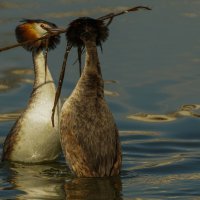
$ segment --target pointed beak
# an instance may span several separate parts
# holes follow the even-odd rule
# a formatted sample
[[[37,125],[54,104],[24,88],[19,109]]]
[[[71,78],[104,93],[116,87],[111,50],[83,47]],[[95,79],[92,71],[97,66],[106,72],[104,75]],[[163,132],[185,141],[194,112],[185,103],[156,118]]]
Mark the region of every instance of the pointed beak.
[[[62,28],[52,28],[41,25],[41,27],[45,30],[50,33],[65,33],[66,31],[66,29]]]
[[[53,28],[49,30],[52,32],[58,32],[62,33],[66,32],[67,29],[61,28]]]

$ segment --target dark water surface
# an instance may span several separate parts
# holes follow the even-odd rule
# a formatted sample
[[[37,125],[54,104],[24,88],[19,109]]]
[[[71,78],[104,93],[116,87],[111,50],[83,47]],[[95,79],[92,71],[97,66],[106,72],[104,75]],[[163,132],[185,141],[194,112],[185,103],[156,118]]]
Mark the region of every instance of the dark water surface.
[[[149,1],[129,0],[124,1],[114,0],[103,1],[91,0],[60,0],[56,1],[50,0],[36,1],[14,0],[6,1],[0,0],[0,47],[15,43],[14,29],[20,19],[25,18],[41,18],[54,22],[59,26],[66,27],[71,20],[80,16],[87,16],[96,17],[129,6],[145,5],[151,7],[153,11],[141,11],[119,17],[110,25],[110,36],[108,40],[103,46],[104,51],[100,56],[103,75],[105,81],[106,98],[116,120],[120,133],[123,150],[123,165],[121,177],[99,179],[85,179],[73,178],[62,157],[56,162],[50,164],[36,165],[24,165],[16,163],[0,163],[0,199],[93,199],[134,199],[138,200],[147,199],[200,199],[200,88],[200,0],[153,0]],[[32,88],[33,76],[31,55],[22,48],[18,48],[0,53],[0,149],[2,153],[2,145],[5,138],[14,122],[26,105]],[[69,63],[63,90],[62,97],[64,99],[69,95],[79,77],[77,65],[72,65],[76,57],[74,52],[70,54]],[[66,42],[63,36],[61,45],[54,51],[49,54],[49,65],[51,71],[57,82]]]

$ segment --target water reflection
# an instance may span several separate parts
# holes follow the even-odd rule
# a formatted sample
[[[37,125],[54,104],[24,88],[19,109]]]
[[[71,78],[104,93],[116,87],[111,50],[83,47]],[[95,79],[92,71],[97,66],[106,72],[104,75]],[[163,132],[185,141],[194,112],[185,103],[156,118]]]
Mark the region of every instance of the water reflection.
[[[33,83],[33,79],[29,76],[33,74],[33,70],[29,69],[10,69],[2,72],[0,79],[0,93],[3,92],[7,92],[18,87],[22,84],[29,83],[27,84],[31,83],[31,84]]]
[[[146,175],[136,176],[134,180],[132,179],[128,179],[125,184],[124,187],[125,192],[133,197],[133,196],[136,198],[130,198],[133,199],[186,199],[195,199],[195,200],[199,199],[199,195],[200,195],[198,188],[199,181],[200,175],[199,173],[192,173],[186,174],[180,173],[182,174],[160,175],[156,175],[150,176],[152,175]],[[157,196],[160,191],[159,198],[148,198],[151,197],[157,197]],[[193,187],[189,187],[192,181],[194,183]],[[128,191],[130,191],[131,189],[132,193]],[[173,196],[172,198],[170,197]]]
[[[104,94],[107,96],[111,96],[114,97],[119,96],[119,93],[117,92],[106,90],[104,90]]]
[[[73,200],[77,199],[82,200],[106,200],[104,199],[113,200],[122,200],[121,191],[122,193],[122,188],[121,181],[120,177],[114,177],[110,178],[75,178],[68,182],[66,182],[64,187],[66,195],[66,199],[69,200]]]
[[[122,186],[120,177],[104,178],[72,178],[72,175],[69,169],[67,168],[65,163],[55,163],[36,165],[26,165],[18,163],[12,163],[6,162],[4,163],[0,163],[1,167],[0,177],[7,175],[6,179],[2,179],[1,184],[0,190],[7,192],[8,193],[4,196],[8,198],[9,191],[15,191],[16,199],[22,200],[29,199],[62,199],[73,200],[77,199],[82,200],[96,200],[94,199],[103,200],[107,199],[112,200],[122,200],[121,194],[122,192]],[[11,193],[9,196],[10,198],[12,194]]]
[[[189,174],[173,174],[166,176],[162,177],[157,176],[156,178],[154,177],[149,177],[151,176],[145,178],[145,182],[149,182],[147,183],[155,185],[158,184],[169,184],[174,182],[175,181],[184,181],[188,180],[186,181],[196,180],[196,181],[200,180],[200,173],[191,173]]]
[[[107,96],[115,97],[119,96],[119,93],[118,92],[106,89],[104,89],[104,94]],[[104,80],[104,84],[107,85],[111,84],[115,84],[118,82],[114,80]]]
[[[69,170],[66,167],[66,165],[56,164],[57,163],[38,165],[25,165],[17,163],[12,163],[8,164],[7,162],[6,170],[7,169],[11,170],[7,173],[9,174],[7,182],[11,183],[12,190],[19,191],[22,193],[17,196],[17,199],[64,199],[65,194],[64,193],[63,187],[64,181],[66,178],[70,176]],[[7,188],[1,188],[5,190],[9,190]]]
[[[17,119],[20,115],[22,111],[18,111],[20,112],[16,112],[8,113],[0,114],[0,122],[12,121]]]
[[[138,113],[131,115],[127,116],[128,119],[139,120],[139,121],[152,122],[167,122],[174,121],[181,117],[185,117],[187,116],[200,118],[200,114],[198,112],[200,108],[200,104],[186,104],[188,105],[183,105],[181,108],[176,111],[172,113],[166,114],[152,114],[142,113]]]

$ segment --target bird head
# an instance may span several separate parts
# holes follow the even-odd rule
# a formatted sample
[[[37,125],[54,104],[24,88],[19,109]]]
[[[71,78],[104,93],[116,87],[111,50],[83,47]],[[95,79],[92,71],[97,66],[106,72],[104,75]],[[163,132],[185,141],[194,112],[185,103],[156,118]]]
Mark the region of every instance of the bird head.
[[[36,39],[38,39],[44,36],[49,33],[48,32],[47,29],[54,29],[58,27],[53,23],[49,22],[39,19],[25,19],[21,21],[22,23],[16,27],[15,32],[17,41],[20,43],[33,40],[37,40],[38,41],[26,43],[27,44],[23,45],[24,48],[29,51],[37,50],[41,50],[46,48],[46,39],[38,40]],[[58,35],[54,35],[49,37],[48,45],[48,49],[54,49],[56,46],[60,41],[60,36]]]
[[[108,37],[109,36],[109,32],[108,28],[104,23],[102,20],[99,20],[87,17],[82,17],[75,20],[70,23],[67,29],[66,36],[67,40],[72,46],[77,47],[84,47],[84,41],[82,40],[89,39],[96,40],[96,44],[97,46],[101,46],[101,43],[105,41]]]

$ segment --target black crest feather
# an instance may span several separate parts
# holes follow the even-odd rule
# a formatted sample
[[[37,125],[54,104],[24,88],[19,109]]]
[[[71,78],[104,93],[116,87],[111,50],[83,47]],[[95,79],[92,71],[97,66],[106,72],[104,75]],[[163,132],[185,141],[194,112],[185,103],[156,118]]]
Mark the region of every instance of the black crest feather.
[[[101,43],[105,41],[108,38],[109,34],[109,30],[102,20],[95,19],[87,17],[81,17],[71,22],[68,27],[66,34],[67,41],[73,46],[76,47],[84,47],[84,44],[82,40],[81,41],[81,36],[86,30],[88,28],[92,29],[92,30],[96,35],[96,44],[97,46],[101,46]]]

